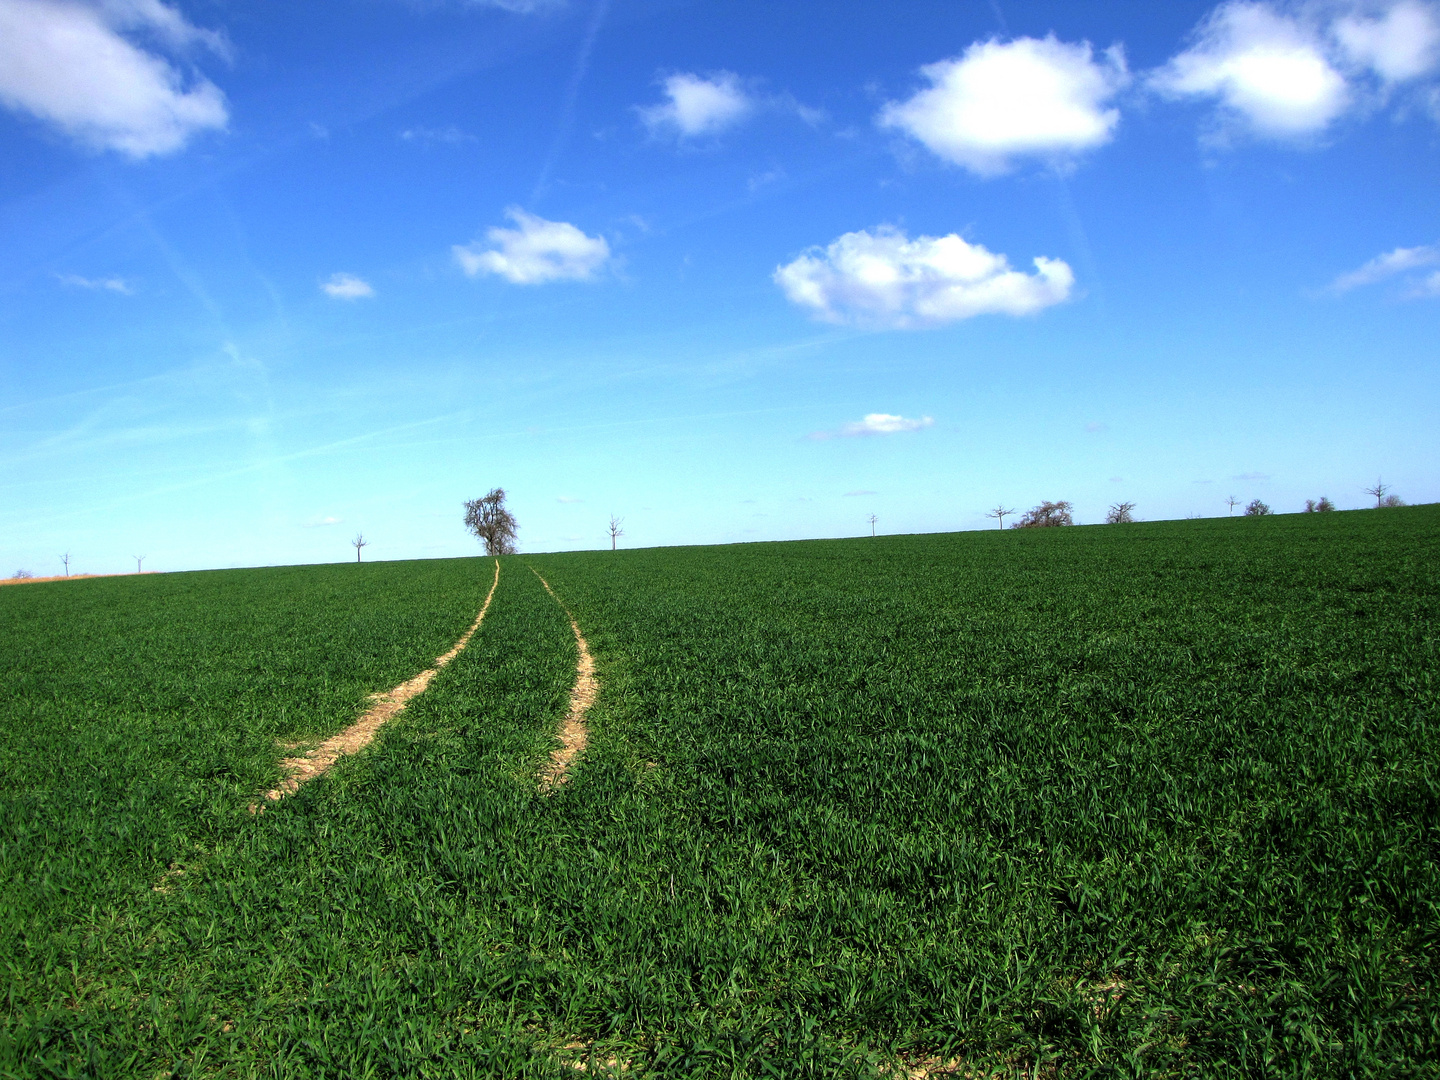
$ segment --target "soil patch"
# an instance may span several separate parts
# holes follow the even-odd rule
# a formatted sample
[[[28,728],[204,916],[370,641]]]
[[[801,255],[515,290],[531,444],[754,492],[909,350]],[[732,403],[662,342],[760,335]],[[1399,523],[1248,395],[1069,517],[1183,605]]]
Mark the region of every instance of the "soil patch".
[[[128,573],[104,574],[80,574],[33,577],[10,578],[0,579],[0,586],[45,583],[49,582],[87,579],[101,577],[126,576],[146,576],[159,573],[159,571],[148,571],[140,575]]]
[[[588,734],[585,717],[598,692],[598,682],[595,675],[595,665],[587,644],[574,617],[540,574],[532,567],[545,589],[556,601],[569,619],[576,639],[578,653],[576,681],[572,689],[568,712],[558,734],[561,744],[552,754],[550,763],[542,773],[539,782],[542,791],[548,793],[567,781],[572,761],[587,746]]]
[[[274,801],[293,793],[304,783],[330,769],[340,757],[358,751],[370,743],[381,726],[403,710],[408,701],[426,689],[433,678],[463,649],[480,626],[492,601],[499,580],[499,563],[497,559],[494,579],[488,595],[475,621],[449,651],[436,658],[434,666],[388,691],[370,695],[374,705],[353,724],[302,755],[283,759],[281,765],[290,772],[280,786],[265,793],[264,799]],[[252,804],[251,811],[258,812],[258,805]]]

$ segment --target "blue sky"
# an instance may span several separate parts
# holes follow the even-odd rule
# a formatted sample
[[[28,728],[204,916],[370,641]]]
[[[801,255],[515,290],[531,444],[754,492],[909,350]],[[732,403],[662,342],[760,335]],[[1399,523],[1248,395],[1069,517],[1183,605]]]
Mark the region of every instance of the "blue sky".
[[[995,527],[986,510],[1068,498],[1086,523],[1123,498],[1145,519],[1225,514],[1227,495],[1292,512],[1322,494],[1349,508],[1380,475],[1410,502],[1439,500],[1440,5],[1426,0],[1242,3],[773,2],[340,0],[321,5],[140,0],[0,0],[0,572],[58,573],[66,550],[76,572],[164,569],[344,560],[359,530],[373,559],[473,554],[460,503],[498,485],[509,491],[524,551],[603,547],[610,514],[623,517],[627,546],[827,536],[924,531]]]

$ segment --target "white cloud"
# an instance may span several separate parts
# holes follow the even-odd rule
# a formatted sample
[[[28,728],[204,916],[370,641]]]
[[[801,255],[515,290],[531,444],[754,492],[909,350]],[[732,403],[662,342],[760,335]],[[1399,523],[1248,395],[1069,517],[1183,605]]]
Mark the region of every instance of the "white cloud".
[[[1343,75],[1327,60],[1322,39],[1310,25],[1267,4],[1246,2],[1223,3],[1209,15],[1196,32],[1194,44],[1154,74],[1150,84],[1162,94],[1173,98],[1198,97],[1217,99],[1232,119],[1242,119],[1259,134],[1291,138],[1320,131],[1341,115],[1350,104],[1351,94]]]
[[[321,516],[312,519],[302,524],[303,528],[327,527],[343,523],[343,519],[332,516]]]
[[[154,0],[113,0],[85,3],[74,0],[0,0],[0,104],[54,125],[91,148],[116,150],[135,158],[174,152],[198,131],[224,128],[229,120],[224,94],[198,73],[186,77],[172,61],[131,42],[121,33],[138,31],[177,52],[201,45],[224,54],[224,41],[218,34],[192,26],[178,11]]]
[[[868,489],[861,489],[844,492],[842,497],[860,497],[879,494],[877,491]]]
[[[475,136],[467,133],[452,124],[442,128],[416,128],[406,129],[400,132],[400,139],[425,145],[441,144],[455,146],[478,141]]]
[[[578,504],[583,502],[582,498],[571,496],[565,496],[564,495],[555,497],[557,502],[563,504]]]
[[[713,135],[742,121],[755,109],[755,102],[742,87],[738,76],[730,72],[722,71],[708,78],[688,73],[678,73],[665,78],[663,85],[666,102],[638,109],[642,120],[653,133],[670,132],[686,138]]]
[[[1440,263],[1440,244],[1410,248],[1398,248],[1373,258],[1357,269],[1338,276],[1330,285],[1329,290],[1334,293],[1344,293],[1356,288],[1374,284],[1400,274]]]
[[[455,245],[452,250],[457,261],[468,276],[483,273],[497,274],[516,284],[535,284],[562,279],[587,280],[611,257],[609,245],[603,237],[590,237],[570,223],[548,221],[513,206],[505,214],[518,228],[491,227],[485,235],[490,247],[483,247],[478,241],[470,245]]]
[[[1371,68],[1384,82],[1393,83],[1413,79],[1433,71],[1440,61],[1440,17],[1433,6],[1411,0],[1401,0],[1380,15],[1353,13],[1340,18],[1332,25],[1332,33],[1351,62]]]
[[[952,234],[937,238],[922,236],[912,241],[898,229],[884,225],[873,232],[859,231],[845,234],[824,249],[814,248],[775,271],[773,278],[792,302],[807,308],[826,321],[892,328],[931,326],[988,313],[1027,315],[1070,298],[1074,278],[1070,267],[1062,260],[1037,257],[1033,275],[1012,270],[1006,257]]]
[[[486,7],[493,7],[519,14],[526,14],[555,9],[563,6],[564,0],[469,0],[473,6]]]
[[[333,298],[352,301],[357,299],[373,297],[375,295],[373,287],[367,282],[352,274],[340,272],[332,275],[330,279],[321,283],[321,289],[329,296]]]
[[[122,278],[116,277],[93,279],[74,274],[61,274],[56,276],[62,284],[93,290],[100,289],[111,291],[125,295],[133,295],[133,287]]]
[[[92,0],[94,6],[101,10],[112,25],[118,28],[145,30],[155,34],[173,49],[184,51],[196,46],[203,46],[228,59],[230,54],[229,45],[222,33],[193,26],[180,11],[158,0]]]
[[[866,415],[862,420],[849,423],[833,431],[819,431],[811,433],[810,439],[823,440],[837,437],[850,438],[915,432],[933,426],[933,417],[909,418],[894,414],[872,413]],[[862,492],[869,495],[874,492]]]
[[[1440,67],[1440,10],[1425,0],[1303,0],[1291,4],[1265,0],[1229,0],[1213,10],[1196,30],[1192,46],[1151,75],[1150,86],[1170,98],[1207,98],[1219,102],[1225,119],[1262,136],[1285,139],[1319,134],[1348,111],[1373,106],[1384,100],[1395,85],[1422,77]]]
[[[1090,43],[1067,44],[1051,36],[1044,39],[1022,38],[1007,43],[994,40],[974,43],[959,57],[921,67],[921,74],[933,84],[906,101],[888,103],[878,116],[879,125],[905,131],[940,157],[986,177],[1008,171],[1016,157],[1035,156],[1059,161],[1111,141],[1120,113],[1108,105],[1129,80],[1122,49],[1113,46],[1097,61]]]
[[[1435,271],[1416,283],[1411,289],[1406,292],[1405,297],[1413,299],[1440,298],[1440,271]]]

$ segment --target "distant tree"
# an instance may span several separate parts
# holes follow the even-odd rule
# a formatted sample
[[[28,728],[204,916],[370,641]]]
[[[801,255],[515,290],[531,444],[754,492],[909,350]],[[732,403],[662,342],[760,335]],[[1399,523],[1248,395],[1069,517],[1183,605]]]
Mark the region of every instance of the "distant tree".
[[[1377,500],[1377,509],[1384,506],[1386,493],[1390,490],[1390,486],[1383,483],[1383,479],[1377,479],[1376,485],[1370,488],[1362,489],[1366,494],[1373,495]]]
[[[1227,503],[1230,511],[1229,516],[1233,516],[1234,508],[1241,502],[1238,498],[1232,495],[1227,498]]]
[[[482,498],[465,501],[465,524],[484,545],[487,555],[503,555],[516,553],[516,536],[518,525],[514,517],[505,506],[506,492],[501,488],[494,488]]]
[[[1383,508],[1402,507],[1406,505],[1405,501],[1397,495],[1392,494],[1388,494],[1381,500],[1380,505]]]
[[[1057,527],[1073,525],[1072,504],[1068,501],[1045,501],[1024,514],[1011,528]]]
[[[33,578],[33,574],[31,571],[23,569],[17,569],[12,576],[12,580],[27,580]]]
[[[985,516],[998,519],[1000,528],[1003,529],[1003,520],[1005,516],[1011,515],[1017,512],[1012,508],[1005,508],[1000,504],[985,515]]]
[[[868,523],[872,525],[872,537],[876,536],[876,526],[878,519],[876,514],[871,513],[867,519]]]
[[[68,552],[61,556],[61,560],[65,568],[65,576],[68,577],[70,573],[69,567],[71,556]]]
[[[1334,504],[1327,497],[1323,496],[1318,500],[1306,500],[1306,508],[1305,512],[1309,513],[1322,512],[1330,512],[1335,510]]]
[[[351,542],[352,546],[356,549],[357,563],[361,563],[361,552],[364,546],[368,546],[368,541],[364,538],[363,533],[357,533],[357,535]]]
[[[619,518],[612,514],[610,520],[608,527],[608,533],[612,541],[612,551],[617,549],[618,538],[624,535],[623,524],[623,518]]]
[[[1106,518],[1106,523],[1110,524],[1127,523],[1134,523],[1132,512],[1136,505],[1132,502],[1121,502],[1111,506]]]
[[[1244,512],[1245,516],[1265,516],[1273,514],[1271,508],[1265,503],[1258,498],[1251,501],[1247,506]]]

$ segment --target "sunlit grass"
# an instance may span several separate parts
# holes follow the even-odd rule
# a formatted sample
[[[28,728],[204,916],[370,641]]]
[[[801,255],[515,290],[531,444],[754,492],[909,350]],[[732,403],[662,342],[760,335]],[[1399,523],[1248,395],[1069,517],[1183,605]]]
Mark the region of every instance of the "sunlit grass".
[[[20,654],[5,715],[6,763],[50,746],[6,796],[5,895],[28,898],[4,931],[16,945],[0,1061],[14,1075],[537,1076],[623,1068],[627,1075],[893,1075],[899,1064],[1046,1075],[1423,1075],[1440,1050],[1435,993],[1440,889],[1436,657],[1440,512],[1428,507],[1376,513],[508,558],[491,611],[478,636],[368,751],[254,819],[242,803],[272,777],[276,734],[328,731],[413,653],[422,667],[472,619],[488,579],[472,561],[421,583],[400,566],[368,568],[394,602],[374,616],[389,659],[347,667],[344,649],[307,651],[311,633],[260,634],[288,679],[252,708],[245,674],[162,714],[122,708],[184,678],[89,658],[128,649],[97,622],[92,646],[43,670],[43,650]],[[570,625],[524,564],[538,567],[578,619],[600,666],[589,747],[570,783],[548,796],[536,784],[575,673]],[[225,643],[275,603],[310,612],[327,579],[296,570],[228,624],[143,614],[155,600],[130,600],[130,619],[163,623],[197,667],[246,667]],[[212,730],[226,734],[178,780],[157,752],[122,754],[126,733]],[[47,879],[45,848],[74,849],[82,836],[92,860]],[[58,643],[68,597],[34,621]],[[186,870],[157,892],[151,875],[175,862]],[[240,573],[206,595],[248,595]],[[113,763],[90,747],[112,739]]]

